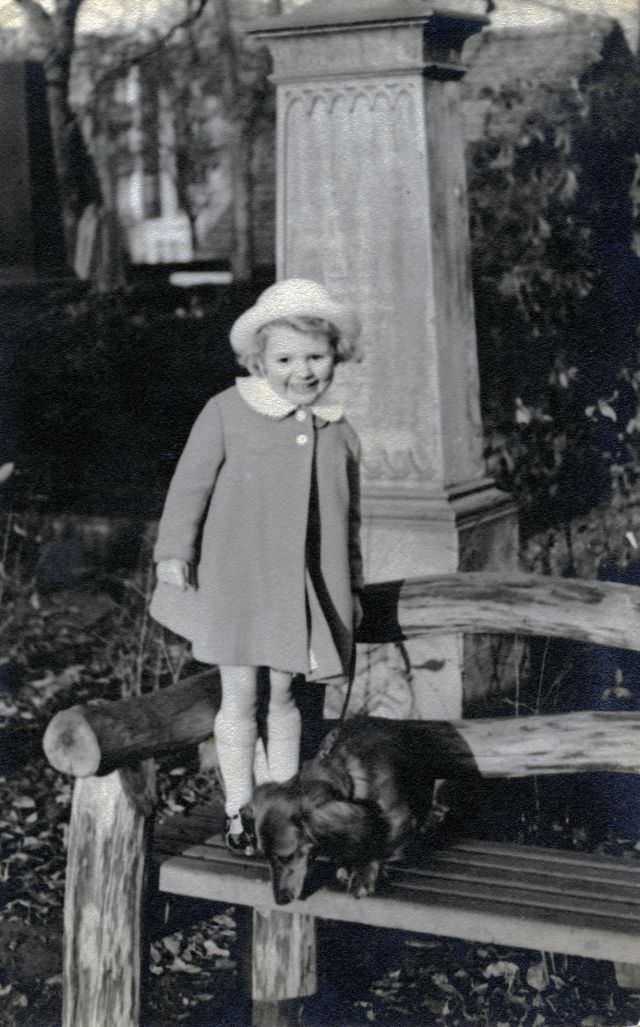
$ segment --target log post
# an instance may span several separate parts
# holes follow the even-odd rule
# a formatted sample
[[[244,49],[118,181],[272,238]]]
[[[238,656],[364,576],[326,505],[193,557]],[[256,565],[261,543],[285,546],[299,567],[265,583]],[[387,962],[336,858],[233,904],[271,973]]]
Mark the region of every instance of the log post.
[[[255,908],[253,912],[252,952],[252,969],[253,1027],[291,1027],[300,1021],[298,1015],[299,999],[316,993],[317,987],[316,958],[316,922],[314,917],[277,911],[263,913]]]
[[[63,1027],[139,1027],[146,966],[146,946],[143,915],[146,881],[146,861],[149,821],[146,813],[153,784],[153,766],[149,763],[136,775],[130,773],[125,786],[119,770],[101,778],[89,777],[77,780],[74,789],[70,826],[64,913],[63,992]],[[139,787],[140,803],[135,799]]]
[[[640,986],[640,966],[632,964],[615,962],[613,963],[617,986],[621,988],[637,990]]]

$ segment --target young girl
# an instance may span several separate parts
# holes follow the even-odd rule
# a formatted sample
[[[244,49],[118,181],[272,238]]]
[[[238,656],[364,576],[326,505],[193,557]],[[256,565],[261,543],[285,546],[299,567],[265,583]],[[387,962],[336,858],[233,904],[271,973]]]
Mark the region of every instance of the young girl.
[[[252,825],[242,808],[252,796],[254,752],[257,738],[257,669],[269,667],[270,688],[267,724],[269,778],[285,782],[298,771],[301,724],[290,686],[295,674],[322,680],[348,671],[355,619],[360,617],[358,594],[363,584],[359,540],[358,439],[339,408],[321,403],[332,380],[336,363],[355,357],[360,324],[353,310],[335,301],[321,284],[289,278],[272,286],[233,324],[229,339],[238,359],[251,374],[209,401],[194,425],[169,487],[154,554],[157,565],[157,584],[150,610],[156,620],[190,640],[195,659],[220,665],[221,703],[213,728],[225,794],[225,840],[230,849],[251,854],[255,844]]]

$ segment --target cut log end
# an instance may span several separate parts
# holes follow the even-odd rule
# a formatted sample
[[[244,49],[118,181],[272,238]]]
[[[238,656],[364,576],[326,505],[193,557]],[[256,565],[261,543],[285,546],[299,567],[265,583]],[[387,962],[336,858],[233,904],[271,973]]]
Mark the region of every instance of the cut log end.
[[[99,743],[95,733],[86,718],[81,707],[72,707],[56,714],[48,725],[43,738],[43,749],[50,764],[58,771],[80,777],[87,777],[97,773],[101,763],[101,752]]]

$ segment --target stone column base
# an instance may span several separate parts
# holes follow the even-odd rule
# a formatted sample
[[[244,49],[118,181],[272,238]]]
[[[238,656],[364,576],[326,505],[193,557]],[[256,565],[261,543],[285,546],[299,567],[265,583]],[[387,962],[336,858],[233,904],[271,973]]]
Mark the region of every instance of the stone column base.
[[[510,496],[496,488],[489,478],[444,488],[422,491],[397,489],[393,494],[386,488],[364,490],[362,539],[365,564],[365,577],[368,582],[466,570],[505,570],[518,565],[518,530],[516,508]]]
[[[434,492],[419,495],[368,491],[364,500],[362,537],[365,561],[365,577],[368,582],[462,571],[518,570],[518,528],[516,507],[510,497],[496,488],[490,478]],[[487,638],[437,635],[411,639],[401,643],[362,647],[349,712],[361,710],[372,715],[418,719],[456,719],[462,715],[465,702],[483,697],[495,683],[494,648]],[[338,716],[345,688],[331,684],[327,691],[325,716]]]

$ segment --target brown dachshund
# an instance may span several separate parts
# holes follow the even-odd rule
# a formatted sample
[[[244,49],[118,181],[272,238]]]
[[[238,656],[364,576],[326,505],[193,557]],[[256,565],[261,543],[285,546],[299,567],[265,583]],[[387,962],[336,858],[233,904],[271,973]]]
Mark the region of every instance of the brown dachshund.
[[[434,777],[428,753],[424,752],[424,735],[419,724],[377,718],[355,717],[329,733],[316,757],[304,764],[300,772],[285,784],[267,783],[259,786],[254,793],[253,806],[259,848],[270,862],[275,903],[285,904],[302,897],[311,865],[316,855],[337,866],[337,878],[357,898],[374,893],[382,863],[402,859],[410,838],[426,818],[431,805]]]

